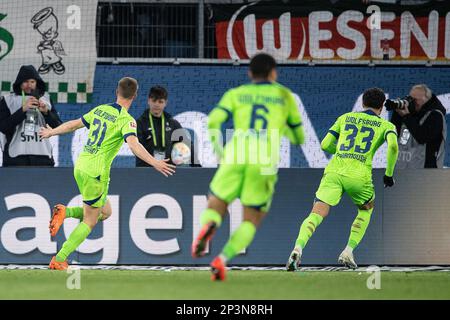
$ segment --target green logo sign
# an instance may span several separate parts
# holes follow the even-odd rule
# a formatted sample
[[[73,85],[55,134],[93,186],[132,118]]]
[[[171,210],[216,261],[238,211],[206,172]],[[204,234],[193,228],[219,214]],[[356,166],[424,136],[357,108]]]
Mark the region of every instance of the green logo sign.
[[[14,39],[11,33],[5,29],[1,27],[0,28],[0,60],[2,60],[5,56],[9,54],[13,47],[14,41]],[[7,15],[5,14],[1,14],[0,12],[0,23]],[[6,44],[6,51],[5,49],[1,44],[1,42],[7,43]]]

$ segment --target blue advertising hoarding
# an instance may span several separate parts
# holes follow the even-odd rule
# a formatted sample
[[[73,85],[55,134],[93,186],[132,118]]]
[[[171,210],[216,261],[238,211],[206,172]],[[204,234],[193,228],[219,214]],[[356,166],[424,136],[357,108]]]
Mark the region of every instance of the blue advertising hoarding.
[[[382,88],[390,98],[407,96],[412,85],[425,82],[439,98],[446,108],[450,112],[450,67],[398,67],[379,66],[375,67],[351,66],[304,66],[292,65],[278,67],[279,82],[288,87],[299,96],[299,106],[308,140],[302,147],[290,146],[287,142],[282,145],[281,167],[323,168],[328,163],[328,157],[320,148],[320,141],[325,135],[328,129],[341,114],[354,110],[361,110],[361,95],[365,89],[376,86]],[[234,66],[226,65],[103,65],[97,64],[95,75],[93,101],[89,104],[57,104],[56,107],[63,121],[79,118],[96,105],[115,101],[114,93],[118,80],[124,76],[134,76],[139,82],[139,95],[129,111],[136,119],[148,108],[147,103],[148,90],[151,86],[158,85],[165,86],[169,92],[167,111],[194,135],[200,160],[204,167],[215,167],[215,158],[207,141],[206,127],[207,115],[217,103],[226,90],[248,82],[246,65]],[[86,140],[87,132],[80,130],[75,133],[53,138],[54,149],[53,153],[57,166],[72,167],[77,156]],[[114,163],[115,168],[135,167],[135,160],[129,148],[123,147]],[[374,167],[383,167],[385,163],[384,148],[374,160]],[[450,167],[450,139],[447,139],[445,165]],[[382,117],[389,117],[388,112],[383,112]],[[450,122],[447,115],[447,127]]]
[[[130,169],[112,169],[109,196],[114,210],[111,218],[97,225],[85,243],[69,259],[84,264],[194,265],[205,265],[221,250],[231,231],[238,226],[242,218],[242,210],[238,201],[230,205],[230,214],[214,238],[207,257],[193,260],[190,253],[193,236],[198,232],[200,212],[205,208],[209,181],[214,173],[214,169],[196,168],[180,168],[174,176],[167,178],[148,168]],[[446,170],[399,171],[396,175],[397,183],[393,189],[384,189],[382,180],[383,170],[374,170],[374,183],[376,192],[375,209],[366,236],[355,252],[357,263],[365,264],[450,264],[450,251],[448,247],[450,220],[447,210],[450,204],[448,193],[450,185],[450,172]],[[47,264],[79,221],[75,219],[67,219],[56,238],[51,239],[47,229],[52,206],[58,203],[80,206],[81,200],[70,168],[40,169],[23,169],[1,168],[0,176],[0,264]],[[301,221],[309,214],[316,189],[322,175],[322,169],[281,169],[272,208],[248,250],[234,260],[232,264],[247,265],[284,265],[295,241]],[[352,223],[356,215],[356,209],[348,197],[344,196],[340,204],[334,208],[317,230],[304,253],[303,262],[307,265],[333,265],[337,263],[337,257],[346,244]]]

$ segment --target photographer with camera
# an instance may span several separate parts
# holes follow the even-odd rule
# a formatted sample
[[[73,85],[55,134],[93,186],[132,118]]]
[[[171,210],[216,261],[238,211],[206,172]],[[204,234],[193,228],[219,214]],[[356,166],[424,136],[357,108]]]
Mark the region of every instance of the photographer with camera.
[[[399,154],[397,164],[397,168],[401,169],[410,168],[442,168],[445,154],[445,144],[447,127],[445,118],[446,110],[439,100],[425,84],[420,84],[412,87],[409,95],[401,99],[386,100],[385,106],[388,111],[393,110],[391,121],[396,127],[398,136]]]
[[[45,93],[45,83],[32,65],[21,67],[16,80],[13,85],[13,93],[1,97],[0,104],[0,132],[4,134],[6,142],[3,151],[3,166],[43,166],[52,167],[55,165],[52,153],[52,147],[48,139],[41,140],[38,135],[38,130],[47,124],[53,128],[58,126],[62,123],[55,109],[52,105],[50,101],[49,95]]]

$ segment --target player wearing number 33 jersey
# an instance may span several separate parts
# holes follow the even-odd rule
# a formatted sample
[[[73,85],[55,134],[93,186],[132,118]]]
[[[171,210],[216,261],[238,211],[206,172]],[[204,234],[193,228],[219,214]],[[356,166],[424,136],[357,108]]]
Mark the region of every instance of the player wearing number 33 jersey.
[[[316,194],[316,198],[329,205],[334,206],[338,204],[344,190],[348,193],[355,205],[361,206],[370,202],[375,198],[374,188],[372,182],[372,161],[375,154],[378,149],[386,140],[389,133],[396,137],[396,130],[394,125],[390,122],[381,118],[373,110],[366,110],[362,112],[351,112],[340,116],[328,132],[332,136],[328,136],[322,145],[326,144],[330,140],[336,140],[336,149],[330,152],[335,154],[325,169],[323,178],[320,186]],[[343,179],[348,178],[342,183],[342,187],[339,187],[340,183],[334,182],[336,176],[342,176]],[[392,172],[388,172],[389,176],[392,176]]]
[[[107,198],[111,165],[123,143],[127,142],[132,152],[138,157],[166,176],[171,175],[174,171],[173,166],[166,163],[168,159],[161,161],[154,159],[139,142],[136,136],[136,123],[134,118],[127,112],[137,95],[138,85],[134,78],[125,77],[120,80],[116,91],[117,99],[115,103],[103,104],[96,107],[79,119],[69,121],[53,129],[47,126],[40,129],[39,135],[43,138],[64,134],[85,127],[89,130],[87,141],[74,167],[74,176],[83,200],[83,207],[67,207],[61,204],[55,205],[49,227],[51,236],[55,236],[66,218],[75,218],[81,221],[64,243],[57,255],[53,257],[49,265],[50,269],[64,270],[68,268],[67,258],[87,237],[98,221],[106,220],[112,213],[111,206]]]
[[[330,207],[338,204],[344,192],[348,194],[358,209],[358,214],[352,225],[349,239],[346,247],[339,257],[338,261],[348,267],[353,268],[357,267],[353,257],[353,251],[362,239],[368,226],[373,209],[375,196],[372,180],[372,160],[376,152],[385,141],[388,145],[387,164],[384,180],[386,188],[395,184],[392,177],[398,154],[398,149],[395,125],[379,117],[385,101],[384,92],[376,87],[365,91],[363,95],[363,112],[351,112],[340,116],[328,132],[321,144],[322,149],[334,155],[325,170],[319,187],[316,193],[316,200],[312,212],[302,223],[295,247],[290,256],[287,265],[287,271],[295,271],[300,263],[301,254],[309,239],[322,221],[328,214]]]

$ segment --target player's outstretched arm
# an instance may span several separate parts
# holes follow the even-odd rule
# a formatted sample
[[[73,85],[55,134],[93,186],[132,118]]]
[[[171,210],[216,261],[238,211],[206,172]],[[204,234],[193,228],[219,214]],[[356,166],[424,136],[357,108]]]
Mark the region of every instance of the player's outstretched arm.
[[[41,127],[40,131],[39,132],[39,136],[42,138],[49,138],[52,136],[65,134],[71,132],[72,132],[83,127],[84,127],[84,125],[81,119],[82,118],[74,120],[73,120],[66,122],[55,128],[51,128],[48,124],[44,127]]]
[[[335,136],[331,133],[329,131],[323,140],[322,139],[321,146],[322,150],[323,150],[331,154],[335,154],[336,150],[336,144],[337,140]]]
[[[175,172],[175,165],[168,164],[169,159],[161,160],[157,160],[150,154],[146,150],[139,141],[135,135],[131,135],[126,138],[126,141],[132,152],[139,158],[155,168],[158,171],[167,177]]]
[[[388,133],[386,140],[388,145],[387,152],[387,164],[385,173],[384,180],[385,187],[390,187],[394,185],[393,175],[395,166],[398,156],[398,149],[397,136],[394,134],[390,134]]]

